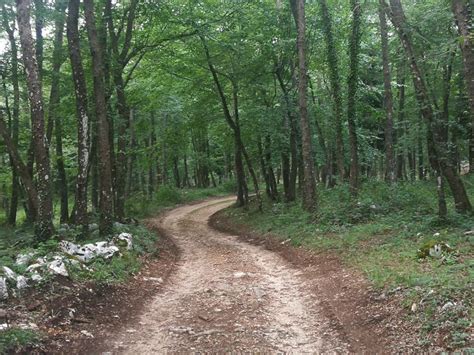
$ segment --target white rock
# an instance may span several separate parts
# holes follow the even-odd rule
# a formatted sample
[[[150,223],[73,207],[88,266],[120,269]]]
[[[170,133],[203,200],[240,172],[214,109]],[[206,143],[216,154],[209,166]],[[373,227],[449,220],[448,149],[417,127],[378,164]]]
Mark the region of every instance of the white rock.
[[[6,278],[2,277],[0,277],[0,299],[7,299],[8,297],[8,287],[6,282]]]
[[[455,307],[456,304],[452,302],[447,302],[447,303],[443,305],[442,309],[441,309],[443,312],[451,308]]]
[[[413,303],[411,307],[411,310],[414,314],[417,310],[417,304],[415,303]]]
[[[247,273],[243,272],[236,272],[232,275],[236,278],[241,278],[247,275]]]
[[[18,255],[16,259],[15,264],[20,266],[27,265],[33,258],[35,254],[36,253],[31,252],[30,253],[20,254]]]
[[[20,290],[28,287],[28,283],[27,281],[28,279],[24,276],[21,275],[17,277],[16,282],[16,288]]]
[[[64,260],[57,259],[55,260],[54,260],[48,264],[48,270],[54,274],[61,275],[67,277],[69,276],[68,272],[63,261]]]
[[[133,236],[129,233],[121,233],[121,234],[114,238],[114,241],[119,245],[126,243],[127,245],[127,250],[129,250],[133,249]]]
[[[59,247],[61,251],[67,254],[72,255],[76,254],[79,249],[79,246],[71,242],[63,240],[59,243]]]
[[[17,276],[17,274],[12,270],[6,266],[3,266],[4,273],[7,279],[14,281],[16,280]]]
[[[35,272],[33,274],[32,272],[31,279],[32,281],[37,282],[41,281],[43,279],[41,275],[39,273]]]
[[[9,325],[6,323],[2,323],[4,324],[0,324],[0,331],[5,330],[9,328]]]
[[[119,249],[113,243],[103,242],[98,242],[93,244],[92,243],[84,245],[80,247],[75,255],[78,259],[84,262],[90,261],[96,257],[102,257],[108,259],[115,255],[117,253],[119,253]]]
[[[430,248],[429,251],[429,255],[434,258],[438,258],[442,256],[442,246],[441,244],[437,244]]]
[[[28,267],[27,267],[26,271],[29,272],[31,272],[37,269],[42,267],[45,264],[35,263],[37,264],[33,264]]]
[[[82,334],[88,337],[93,338],[94,338],[93,334],[92,334],[86,330],[81,330],[81,334]]]

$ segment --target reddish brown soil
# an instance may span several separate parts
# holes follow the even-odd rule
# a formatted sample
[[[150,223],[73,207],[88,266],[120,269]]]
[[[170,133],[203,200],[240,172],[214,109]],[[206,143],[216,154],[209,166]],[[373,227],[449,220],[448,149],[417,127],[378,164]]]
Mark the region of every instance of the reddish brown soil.
[[[113,286],[76,285],[67,279],[57,279],[47,288],[9,304],[11,317],[27,318],[39,325],[41,331],[48,334],[48,340],[39,348],[27,353],[79,353],[83,354],[118,353],[128,354],[209,352],[294,353],[349,352],[366,353],[415,352],[415,333],[406,320],[399,293],[380,295],[372,290],[362,275],[341,262],[337,256],[326,253],[316,253],[290,246],[271,235],[259,235],[244,226],[236,225],[219,211],[234,201],[228,198],[221,198],[177,208],[148,222],[150,227],[161,234],[159,258],[144,259],[144,268],[128,284]],[[71,318],[70,309],[76,310]],[[157,278],[162,278],[163,282],[156,282]]]
[[[410,352],[418,350],[416,335],[416,331],[407,319],[406,308],[401,305],[402,296],[398,293],[386,294],[375,291],[361,273],[344,264],[337,255],[327,252],[315,252],[299,247],[294,247],[270,233],[263,235],[254,231],[246,225],[238,224],[226,215],[222,210],[211,216],[209,223],[213,228],[225,233],[231,233],[237,235],[241,241],[261,246],[266,249],[277,253],[296,267],[302,269],[306,278],[314,281],[311,292],[316,295],[323,305],[324,314],[331,320],[350,345],[350,352],[362,353]]]

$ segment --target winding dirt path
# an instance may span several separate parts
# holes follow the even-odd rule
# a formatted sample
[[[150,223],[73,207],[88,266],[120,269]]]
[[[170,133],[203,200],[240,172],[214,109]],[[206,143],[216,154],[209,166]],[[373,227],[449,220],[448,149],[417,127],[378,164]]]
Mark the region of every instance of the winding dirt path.
[[[158,294],[145,307],[139,322],[123,329],[109,344],[111,353],[136,354],[191,352],[257,352],[270,353],[283,352],[296,354],[330,352],[347,352],[349,347],[330,320],[323,315],[322,305],[318,300],[318,295],[311,291],[314,287],[313,281],[303,277],[304,270],[291,265],[277,254],[261,247],[242,242],[235,236],[220,233],[208,226],[208,220],[211,215],[233,203],[234,198],[224,198],[181,207],[168,212],[158,223],[173,239],[182,253],[176,271]]]

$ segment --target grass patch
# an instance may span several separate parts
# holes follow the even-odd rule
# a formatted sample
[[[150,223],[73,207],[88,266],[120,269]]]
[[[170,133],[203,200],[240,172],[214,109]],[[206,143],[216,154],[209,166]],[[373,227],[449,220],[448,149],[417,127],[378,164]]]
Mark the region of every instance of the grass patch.
[[[413,303],[417,303],[418,311],[413,317],[422,324],[421,340],[448,334],[448,346],[452,349],[466,346],[468,329],[473,315],[474,237],[463,234],[474,227],[474,217],[451,213],[446,221],[439,221],[436,215],[436,195],[434,183],[428,182],[399,183],[391,187],[383,182],[369,181],[362,186],[359,200],[351,201],[346,185],[320,190],[319,213],[316,217],[303,211],[299,202],[289,204],[266,201],[263,213],[256,212],[256,208],[245,209],[229,208],[226,213],[236,222],[247,225],[261,233],[269,232],[281,239],[290,239],[292,244],[312,249],[332,251],[340,255],[343,261],[363,271],[374,286],[381,290],[402,287],[406,290],[405,305],[409,310]],[[417,250],[426,243],[434,240],[447,243],[457,251],[441,259],[418,259]],[[470,176],[466,181],[471,200],[474,201],[474,179]]]
[[[16,328],[12,328],[0,331],[0,353],[4,354],[9,353],[16,352],[24,349],[28,347],[32,347],[40,342],[41,338],[37,333],[31,330]]]

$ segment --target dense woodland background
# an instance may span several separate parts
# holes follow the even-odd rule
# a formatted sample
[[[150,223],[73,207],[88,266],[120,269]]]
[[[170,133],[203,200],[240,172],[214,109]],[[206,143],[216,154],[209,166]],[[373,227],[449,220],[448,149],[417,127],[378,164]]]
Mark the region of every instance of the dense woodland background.
[[[237,205],[247,207],[250,194],[256,193],[257,208],[264,209],[263,198],[291,203],[302,196],[303,207],[318,219],[321,192],[339,185],[350,191],[352,205],[357,205],[361,187],[366,181],[383,180],[394,189],[416,180],[429,180],[440,219],[446,218],[450,209],[466,215],[472,211],[468,193],[472,183],[460,177],[474,170],[474,64],[472,14],[468,0],[401,1],[397,0],[244,1],[50,0],[2,0],[0,11],[0,135],[0,193],[5,225],[35,225],[36,243],[51,238],[60,222],[83,226],[77,238],[87,238],[89,225],[99,218],[101,235],[109,234],[114,220],[125,221],[134,215],[135,205],[155,200],[160,189],[203,188],[220,185],[237,192]]]

